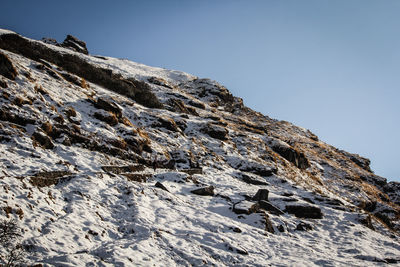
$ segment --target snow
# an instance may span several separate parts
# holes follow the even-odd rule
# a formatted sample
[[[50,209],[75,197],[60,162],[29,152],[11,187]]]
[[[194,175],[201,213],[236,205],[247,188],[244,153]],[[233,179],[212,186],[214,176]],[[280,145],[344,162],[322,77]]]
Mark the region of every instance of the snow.
[[[23,243],[32,248],[28,255],[29,262],[58,266],[79,266],[84,264],[98,266],[268,266],[362,266],[374,264],[386,258],[400,258],[399,238],[375,221],[376,232],[359,223],[360,212],[348,199],[354,195],[339,194],[331,188],[319,187],[325,196],[339,199],[345,204],[339,208],[316,200],[316,194],[299,181],[306,175],[294,170],[297,181],[287,178],[282,165],[278,165],[278,173],[267,177],[257,176],[269,185],[254,185],[245,183],[235,175],[241,166],[265,166],[265,161],[259,163],[260,156],[268,153],[264,143],[289,145],[281,140],[252,133],[240,137],[230,130],[231,141],[221,142],[198,131],[209,120],[187,114],[187,129],[180,133],[150,126],[161,113],[136,104],[132,100],[91,83],[89,88],[81,88],[61,79],[55,79],[35,68],[32,61],[18,55],[2,50],[19,68],[30,72],[35,84],[39,84],[49,93],[34,101],[33,106],[11,107],[22,111],[39,113],[38,120],[45,121],[63,113],[69,105],[77,111],[76,120],[81,130],[92,134],[92,138],[98,140],[121,138],[139,128],[146,132],[151,140],[152,153],[143,152],[145,159],[165,159],[169,151],[191,150],[192,154],[201,159],[202,174],[189,175],[179,170],[147,167],[136,173],[151,175],[147,182],[135,182],[120,174],[105,172],[100,168],[106,165],[127,166],[132,162],[78,146],[68,146],[57,143],[53,150],[34,146],[30,137],[40,125],[27,124],[25,134],[3,122],[0,127],[12,132],[12,141],[0,141],[0,202],[3,207],[23,210],[23,215],[0,213],[1,219],[16,218],[24,230]],[[108,58],[104,59],[78,54],[93,64],[111,69],[123,76],[146,80],[150,77],[160,78],[176,86],[193,81],[196,77],[186,73],[147,66],[121,59]],[[270,191],[269,202],[283,210],[287,204],[308,205],[307,199],[313,199],[324,213],[323,219],[301,219],[287,213],[280,216],[266,213],[235,214],[232,210],[235,203],[246,207],[252,203],[249,199],[262,187]],[[92,117],[95,112],[104,112],[97,109],[85,99],[92,94],[97,97],[106,96],[114,100],[134,126],[119,125],[114,127]],[[41,171],[70,171],[68,178],[54,185],[39,187],[32,185],[33,176]],[[37,96],[30,80],[19,75],[16,82],[11,82],[6,91],[18,95]],[[313,159],[310,164],[325,175],[323,179],[329,182],[337,170]],[[215,196],[201,196],[190,193],[194,189],[210,185],[215,187]],[[203,114],[229,116],[223,111],[215,111],[207,104]],[[152,88],[158,96],[165,96],[169,89],[154,84]],[[265,231],[265,214],[274,225],[275,234]],[[297,231],[296,226],[301,222],[309,223],[313,231]],[[178,120],[183,115],[163,109],[162,115]],[[169,192],[153,186],[160,181]],[[178,93],[192,98],[189,93],[173,89]],[[77,54],[66,49],[53,47],[60,51]],[[9,103],[4,99],[0,99],[2,106]],[[214,82],[208,81],[210,87],[215,86]],[[281,225],[285,232],[277,230]],[[0,34],[8,33],[1,29]],[[190,167],[182,163],[181,167]]]

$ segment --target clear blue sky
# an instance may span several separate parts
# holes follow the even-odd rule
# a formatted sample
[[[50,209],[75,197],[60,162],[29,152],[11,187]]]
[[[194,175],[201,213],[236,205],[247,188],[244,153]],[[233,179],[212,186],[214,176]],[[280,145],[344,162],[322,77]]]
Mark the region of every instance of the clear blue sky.
[[[3,0],[1,4],[0,27],[10,29],[31,38],[53,37],[61,42],[69,32],[87,42],[90,53],[125,58],[149,65],[180,70],[219,81],[236,95],[243,98],[246,105],[271,117],[289,121],[309,129],[318,135],[320,139],[339,148],[371,158],[374,172],[391,180],[400,181],[399,157],[400,116],[400,0],[321,0],[207,1],[54,1],[35,1]]]

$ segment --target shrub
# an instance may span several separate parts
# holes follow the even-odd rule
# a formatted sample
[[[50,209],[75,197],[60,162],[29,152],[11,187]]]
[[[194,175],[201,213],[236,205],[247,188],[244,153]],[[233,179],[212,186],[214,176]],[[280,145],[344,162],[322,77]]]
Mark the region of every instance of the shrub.
[[[22,265],[24,262],[25,252],[22,246],[19,242],[19,240],[22,236],[21,229],[17,224],[16,220],[2,220],[0,223],[0,266],[11,266]]]

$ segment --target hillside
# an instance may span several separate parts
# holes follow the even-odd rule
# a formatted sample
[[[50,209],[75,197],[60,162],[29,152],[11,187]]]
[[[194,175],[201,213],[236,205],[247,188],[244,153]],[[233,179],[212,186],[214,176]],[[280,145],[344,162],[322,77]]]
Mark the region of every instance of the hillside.
[[[15,219],[23,231],[20,241],[26,252],[26,261],[30,264],[65,266],[210,266],[358,266],[400,263],[400,184],[378,176],[371,171],[368,159],[335,148],[325,143],[308,130],[284,121],[275,120],[246,107],[241,99],[233,96],[225,87],[214,81],[200,78],[186,73],[147,66],[123,59],[89,55],[85,44],[70,35],[61,45],[52,39],[32,40],[6,30],[0,30],[0,218],[6,220]]]

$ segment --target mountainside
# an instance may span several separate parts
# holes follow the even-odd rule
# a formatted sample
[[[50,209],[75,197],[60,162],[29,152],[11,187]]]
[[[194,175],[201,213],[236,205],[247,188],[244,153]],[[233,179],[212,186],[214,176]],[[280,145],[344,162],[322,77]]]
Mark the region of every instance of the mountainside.
[[[287,122],[276,120],[245,107],[242,101],[217,82],[181,72],[146,66],[123,59],[90,55],[84,42],[70,36],[60,45],[53,39],[32,40],[6,30],[0,30],[0,215],[6,222],[15,219],[22,230],[20,239],[26,263],[62,266],[206,266],[210,265],[223,266],[358,266],[400,263],[400,184],[375,175],[370,168],[368,159],[335,148],[321,141],[310,131]],[[1,254],[3,264],[9,252],[4,245]]]

